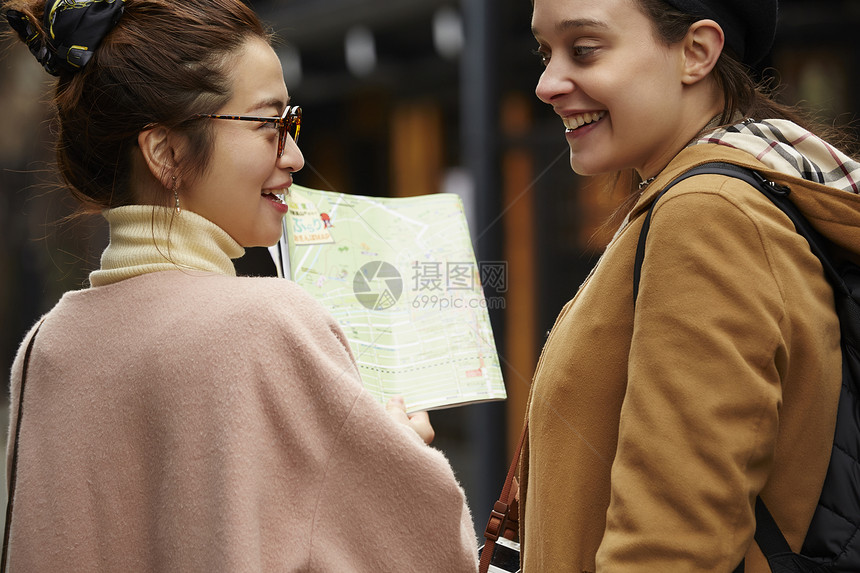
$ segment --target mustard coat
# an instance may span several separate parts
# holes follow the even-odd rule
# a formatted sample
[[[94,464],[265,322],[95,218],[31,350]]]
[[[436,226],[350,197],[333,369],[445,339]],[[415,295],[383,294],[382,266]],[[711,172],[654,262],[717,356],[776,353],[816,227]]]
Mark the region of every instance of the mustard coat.
[[[677,185],[660,200],[653,215],[635,312],[633,302],[634,255],[645,212],[662,188],[678,175],[701,163],[720,160],[756,168],[776,182],[791,185],[794,202],[823,234],[855,253],[860,245],[860,196],[796,179],[772,171],[745,152],[719,145],[698,145],[683,150],[649,186],[587,280],[560,313],[542,352],[531,388],[527,417],[530,430],[521,463],[521,528],[524,572],[731,572],[745,556],[747,573],[770,572],[754,541],[754,500],[760,492],[793,549],[799,550],[819,496],[830,455],[841,376],[839,333],[832,292],[814,255],[785,215],[757,190],[736,179],[715,175],[696,176]]]

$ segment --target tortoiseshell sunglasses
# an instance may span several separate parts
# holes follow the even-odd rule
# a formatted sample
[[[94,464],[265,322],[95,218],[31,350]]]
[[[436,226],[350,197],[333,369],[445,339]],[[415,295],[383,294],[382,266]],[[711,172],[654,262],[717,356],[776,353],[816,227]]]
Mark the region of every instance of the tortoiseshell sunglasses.
[[[283,154],[285,147],[287,135],[291,135],[294,141],[297,142],[299,135],[302,112],[300,106],[287,106],[281,117],[264,117],[209,114],[198,114],[193,117],[198,118],[205,118],[248,121],[267,123],[274,123],[278,128],[279,132],[277,156],[279,159]]]

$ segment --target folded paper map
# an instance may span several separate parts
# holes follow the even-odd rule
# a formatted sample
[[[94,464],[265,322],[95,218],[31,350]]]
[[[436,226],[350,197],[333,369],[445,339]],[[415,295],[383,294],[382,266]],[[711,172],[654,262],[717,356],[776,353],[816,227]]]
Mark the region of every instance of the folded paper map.
[[[409,412],[507,398],[488,313],[489,304],[504,304],[500,298],[486,299],[482,288],[481,270],[476,261],[460,196],[446,193],[407,198],[385,198],[351,195],[292,186],[286,199],[289,209],[284,221],[284,235],[278,245],[270,250],[281,275],[292,279],[323,304],[339,322],[348,339],[366,388],[384,404],[392,395],[403,395]]]

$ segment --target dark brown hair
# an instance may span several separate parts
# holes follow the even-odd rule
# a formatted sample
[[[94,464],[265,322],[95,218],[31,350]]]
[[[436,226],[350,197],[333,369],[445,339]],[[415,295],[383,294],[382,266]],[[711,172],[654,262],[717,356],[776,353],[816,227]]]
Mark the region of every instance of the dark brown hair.
[[[57,159],[60,172],[75,196],[88,211],[134,204],[130,184],[132,151],[137,144],[137,136],[147,125],[158,124],[180,132],[189,140],[190,157],[179,168],[179,175],[197,175],[206,169],[212,146],[212,123],[190,120],[195,113],[214,113],[231,97],[228,79],[229,56],[253,36],[270,42],[270,36],[252,10],[239,0],[126,0],[124,15],[98,47],[92,60],[79,72],[62,72],[57,81],[54,99],[57,115]],[[40,29],[45,6],[44,0],[7,0],[3,6],[23,12]],[[172,199],[165,194],[165,206]]]
[[[851,135],[838,129],[819,122],[809,111],[797,106],[786,105],[777,101],[769,82],[756,82],[749,68],[729,49],[724,49],[713,70],[715,80],[722,91],[724,106],[718,122],[724,126],[731,125],[740,117],[760,120],[767,119],[786,119],[814,132],[820,137],[850,153],[856,153],[856,143]],[[637,0],[644,14],[651,20],[656,38],[667,45],[672,45],[682,40],[690,28],[699,18],[676,10],[662,0]]]
[[[723,109],[717,121],[720,127],[727,127],[744,118],[762,119],[784,119],[789,120],[812,132],[849,155],[860,154],[860,147],[855,136],[847,131],[828,125],[816,119],[812,113],[798,106],[790,106],[778,102],[769,82],[757,82],[748,66],[744,64],[728,49],[724,49],[712,72],[715,80],[722,93],[724,101]],[[668,46],[681,41],[698,18],[677,10],[662,0],[635,0],[651,22],[656,39]],[[633,207],[639,196],[638,187],[641,179],[633,168],[620,172],[595,176],[603,180],[613,195],[620,194],[625,198],[601,228],[601,232],[613,230]],[[712,122],[706,129],[716,129]]]

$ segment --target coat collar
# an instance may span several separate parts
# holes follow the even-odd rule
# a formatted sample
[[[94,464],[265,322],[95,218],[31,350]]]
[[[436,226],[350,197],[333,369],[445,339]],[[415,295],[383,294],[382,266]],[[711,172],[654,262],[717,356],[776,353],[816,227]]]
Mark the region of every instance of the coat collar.
[[[640,197],[632,209],[630,219],[634,218],[647,209],[663,189],[676,178],[691,169],[700,165],[717,161],[730,163],[751,168],[764,173],[777,173],[769,170],[766,166],[749,154],[740,150],[718,145],[698,145],[684,148],[657,176],[642,192]],[[786,179],[785,175],[780,174],[781,179]]]
[[[706,163],[718,161],[730,163],[756,170],[769,180],[791,189],[791,199],[804,215],[817,230],[840,247],[851,253],[860,262],[860,196],[840,189],[809,181],[769,168],[745,151],[717,144],[703,144],[685,148],[673,159],[644,191],[630,212],[627,221],[632,221],[648,209],[659,194],[674,179],[690,169]]]

